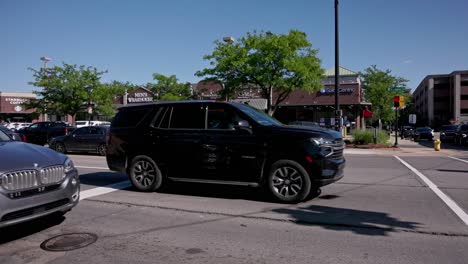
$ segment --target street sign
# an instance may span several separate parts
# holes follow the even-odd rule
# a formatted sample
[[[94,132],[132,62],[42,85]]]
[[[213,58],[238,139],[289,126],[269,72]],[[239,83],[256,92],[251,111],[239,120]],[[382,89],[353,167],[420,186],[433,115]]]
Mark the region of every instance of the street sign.
[[[407,87],[393,87],[389,89],[393,92],[398,92],[402,93],[405,92],[406,88]]]
[[[409,117],[409,123],[412,124],[416,124],[416,114],[410,114]]]

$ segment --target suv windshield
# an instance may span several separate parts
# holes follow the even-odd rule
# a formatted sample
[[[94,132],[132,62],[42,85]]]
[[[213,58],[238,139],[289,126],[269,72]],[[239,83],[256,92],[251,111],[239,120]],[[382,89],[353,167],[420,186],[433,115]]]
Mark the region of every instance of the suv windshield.
[[[453,131],[457,129],[457,126],[453,125],[444,125],[446,126],[442,126],[441,130],[446,131],[453,130]]]
[[[236,104],[241,111],[246,114],[257,122],[262,125],[269,126],[273,125],[282,126],[283,124],[277,120],[262,112],[252,107],[245,104]]]
[[[432,132],[432,129],[428,128],[419,128],[418,127],[417,132]]]
[[[0,142],[11,141],[11,138],[2,131],[0,131]]]

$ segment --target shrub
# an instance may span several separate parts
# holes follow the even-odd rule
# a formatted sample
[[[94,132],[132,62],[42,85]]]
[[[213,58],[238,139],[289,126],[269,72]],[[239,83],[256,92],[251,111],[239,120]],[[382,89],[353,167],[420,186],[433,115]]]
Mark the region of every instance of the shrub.
[[[352,134],[354,138],[354,143],[360,145],[373,144],[373,130],[355,130]],[[389,144],[389,135],[384,131],[379,130],[378,132],[377,130],[377,144],[382,144],[386,145]]]

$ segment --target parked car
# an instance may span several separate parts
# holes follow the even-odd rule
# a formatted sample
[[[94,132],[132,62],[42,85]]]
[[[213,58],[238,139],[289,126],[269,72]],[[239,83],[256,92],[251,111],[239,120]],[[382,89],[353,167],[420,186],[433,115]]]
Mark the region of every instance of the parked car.
[[[39,122],[32,124],[32,125],[21,130],[21,134],[25,135],[27,142],[42,145],[49,143],[52,138],[59,136],[66,135],[75,129],[75,127],[68,126],[66,123],[58,121],[59,122]]]
[[[21,142],[14,141],[0,130],[0,228],[30,220],[57,212],[63,214],[72,209],[78,203],[80,190],[78,173],[70,159],[65,156],[47,148]]]
[[[315,122],[307,121],[291,121],[293,122],[289,122],[288,125],[297,126],[316,127],[320,127],[319,123]]]
[[[409,138],[413,138],[414,131],[414,127],[410,126],[403,126],[400,132],[400,136],[402,139]]]
[[[440,138],[441,142],[455,142],[456,134],[458,127],[457,125],[445,125],[441,127],[440,132]]]
[[[6,134],[14,140],[17,141],[26,141],[26,137],[23,135],[13,131],[3,126],[0,126],[0,131],[4,132]]]
[[[78,128],[68,135],[56,137],[50,141],[49,147],[57,151],[62,153],[71,152],[78,152],[97,153],[103,156],[107,155],[106,154],[106,138],[109,128],[105,126],[89,126],[85,127]]]
[[[425,139],[432,141],[434,136],[434,134],[433,130],[429,127],[419,127],[418,129],[417,127],[413,134],[413,138],[415,142]]]
[[[111,170],[127,173],[134,187],[141,191],[156,191],[168,181],[175,181],[226,184],[249,186],[265,186],[277,200],[284,202],[298,202],[304,200],[311,193],[318,191],[319,187],[338,181],[344,174],[345,160],[343,155],[344,143],[340,133],[322,128],[294,127],[284,125],[271,117],[245,104],[207,101],[189,101],[185,102],[166,102],[124,107],[119,109],[111,125],[109,136],[107,154],[107,163]]]
[[[455,142],[459,145],[466,145],[468,142],[468,124],[463,124],[458,127],[455,137]]]
[[[76,121],[75,123],[77,128],[79,128],[87,126],[110,126],[111,123],[107,121]]]

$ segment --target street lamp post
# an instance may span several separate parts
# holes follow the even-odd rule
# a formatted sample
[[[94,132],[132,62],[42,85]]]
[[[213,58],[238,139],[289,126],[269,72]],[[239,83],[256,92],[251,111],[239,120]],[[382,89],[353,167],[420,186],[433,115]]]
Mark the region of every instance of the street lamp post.
[[[41,62],[42,60],[44,64],[43,67],[43,71],[44,75],[47,75],[47,63],[52,60],[50,57],[48,57],[44,56],[40,58]],[[47,109],[44,109],[43,120],[44,121],[48,121]]]
[[[334,2],[335,10],[335,118],[336,130],[341,133],[342,126],[341,121],[341,114],[339,102],[339,40],[338,19],[338,5],[339,0],[335,0]]]

